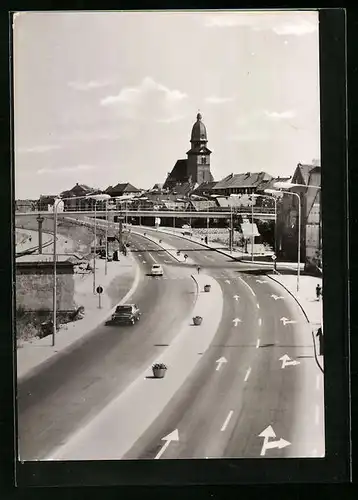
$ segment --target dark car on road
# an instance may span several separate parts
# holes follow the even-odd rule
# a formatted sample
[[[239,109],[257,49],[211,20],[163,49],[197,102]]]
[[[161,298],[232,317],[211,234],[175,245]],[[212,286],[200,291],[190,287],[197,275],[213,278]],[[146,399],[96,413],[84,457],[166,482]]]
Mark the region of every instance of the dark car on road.
[[[135,304],[127,304],[125,305],[119,305],[116,309],[111,318],[106,324],[134,324],[140,319],[141,313],[137,305]]]

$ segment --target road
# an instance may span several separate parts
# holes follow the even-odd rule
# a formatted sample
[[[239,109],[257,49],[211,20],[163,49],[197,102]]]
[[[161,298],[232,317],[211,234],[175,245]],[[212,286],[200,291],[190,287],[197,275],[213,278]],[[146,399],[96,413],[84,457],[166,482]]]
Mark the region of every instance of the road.
[[[283,289],[279,290],[257,269],[230,262],[227,257],[189,241],[162,234],[162,240],[183,250],[202,267],[202,271],[216,277],[224,291],[224,310],[221,324],[210,348],[201,359],[194,372],[172,399],[164,411],[125,455],[123,459],[241,457],[245,458],[319,456],[324,455],[323,397],[323,377],[314,359],[311,331],[301,311],[293,300]],[[179,439],[166,444],[165,437],[174,432]],[[285,355],[289,356],[288,364],[284,367]],[[259,436],[266,428],[266,436]],[[148,235],[156,233],[146,229]]]
[[[136,325],[127,327],[109,326],[102,325],[92,331],[81,344],[36,375],[26,380],[18,385],[18,406],[19,448],[21,460],[43,459],[49,452],[64,442],[83,425],[92,418],[146,368],[157,355],[174,339],[194,301],[194,282],[188,273],[182,274],[182,268],[168,265],[175,262],[154,244],[139,236],[132,235],[130,239],[132,244],[132,251],[141,268],[142,276],[140,285],[132,297],[131,302],[137,303],[142,312],[141,321]],[[154,261],[161,263],[165,270],[165,279],[147,276]]]

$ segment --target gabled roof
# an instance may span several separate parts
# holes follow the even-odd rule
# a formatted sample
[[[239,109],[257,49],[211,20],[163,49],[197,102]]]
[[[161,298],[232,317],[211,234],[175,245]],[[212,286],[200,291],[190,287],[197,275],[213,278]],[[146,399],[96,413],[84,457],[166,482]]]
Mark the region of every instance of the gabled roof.
[[[217,183],[216,181],[212,181],[210,182],[203,182],[194,190],[192,194],[198,194],[206,192],[211,191]]]
[[[246,172],[248,173],[231,174],[220,181],[213,187],[213,190],[225,189],[242,188],[256,188],[264,181],[273,179],[271,175],[264,172],[260,172],[256,173]]]
[[[274,185],[277,182],[289,182],[291,179],[291,177],[276,177],[269,180],[265,180],[261,182],[257,188],[258,190],[263,191],[266,189],[276,189]]]
[[[292,178],[292,183],[304,184],[307,185],[309,181],[310,174],[312,170],[320,169],[321,168],[319,165],[315,164],[303,164],[299,163],[296,168],[296,169]]]
[[[209,210],[210,208],[214,208],[218,206],[218,204],[216,200],[195,200],[191,199],[189,203],[189,205],[193,207],[196,211]]]
[[[139,189],[135,187],[130,183],[118,183],[118,184],[113,187],[114,186],[109,186],[105,191],[106,194],[116,193],[117,194],[136,192],[140,192],[140,189]]]
[[[178,159],[172,170],[169,174],[163,186],[163,189],[170,189],[178,182],[184,182],[188,180],[187,173],[187,160],[185,159]]]

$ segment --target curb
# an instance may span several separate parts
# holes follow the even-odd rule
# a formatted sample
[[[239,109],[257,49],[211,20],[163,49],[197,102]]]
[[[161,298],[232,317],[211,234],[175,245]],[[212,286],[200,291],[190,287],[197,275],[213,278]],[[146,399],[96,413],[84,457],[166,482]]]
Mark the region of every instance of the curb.
[[[225,251],[218,248],[213,247],[204,243],[187,237],[178,233],[168,231],[159,229],[149,228],[149,230],[154,230],[161,233],[170,235],[187,240],[219,253],[228,257],[235,261],[240,262],[252,264],[256,264],[272,266],[272,262],[255,260],[254,261],[244,260],[241,258],[230,255],[229,251]],[[145,228],[144,226],[140,226],[141,227]]]
[[[296,302],[299,306],[305,317],[309,325],[311,323],[309,320],[305,310],[300,302],[294,294],[283,284],[271,276],[267,275],[265,275],[269,278],[274,281],[281,286],[288,292],[291,297],[293,297]],[[324,375],[324,370],[321,365],[318,359],[317,354],[316,343],[312,329],[311,328],[312,340],[313,338],[314,355],[316,363]]]

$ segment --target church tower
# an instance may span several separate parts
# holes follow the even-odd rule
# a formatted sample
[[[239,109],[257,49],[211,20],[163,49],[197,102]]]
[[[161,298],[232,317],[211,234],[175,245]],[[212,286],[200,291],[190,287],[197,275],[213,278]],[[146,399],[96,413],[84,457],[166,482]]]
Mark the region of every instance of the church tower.
[[[190,142],[191,142],[191,148],[187,153],[188,158],[187,161],[187,174],[190,179],[191,177],[191,182],[199,185],[203,182],[210,182],[214,180],[210,171],[210,158],[211,152],[207,147],[207,135],[206,128],[202,121],[202,116],[199,112],[197,115],[197,121],[193,124]]]

